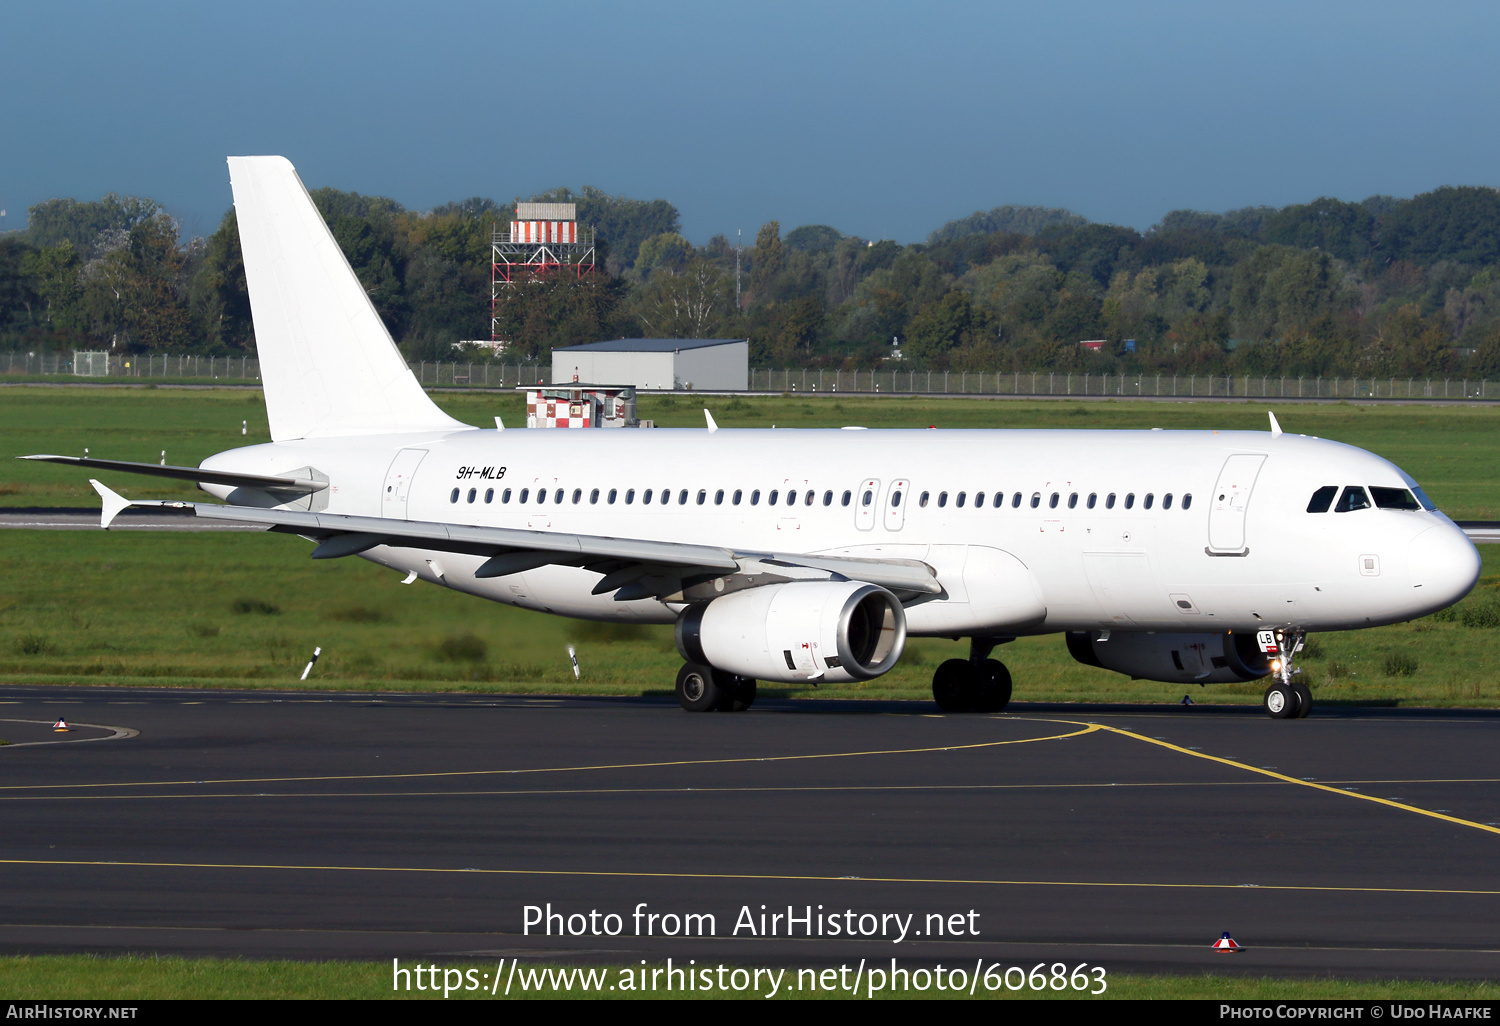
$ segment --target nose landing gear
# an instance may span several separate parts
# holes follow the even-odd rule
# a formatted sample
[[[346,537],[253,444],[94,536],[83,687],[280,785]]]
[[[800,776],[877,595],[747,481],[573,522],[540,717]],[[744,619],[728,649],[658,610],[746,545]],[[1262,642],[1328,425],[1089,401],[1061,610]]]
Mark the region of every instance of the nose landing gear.
[[[1009,672],[1003,663],[988,656],[997,645],[1013,639],[990,637],[976,637],[971,640],[970,659],[950,659],[941,664],[934,675],[932,687],[934,699],[943,712],[971,712],[994,713],[1003,711],[1011,698],[1012,684]]]
[[[1305,632],[1299,629],[1260,631],[1257,638],[1263,653],[1270,656],[1273,680],[1264,693],[1263,704],[1268,714],[1274,719],[1306,718],[1312,710],[1312,695],[1309,685],[1300,679],[1303,671],[1292,663],[1296,654],[1302,650],[1305,640]]]

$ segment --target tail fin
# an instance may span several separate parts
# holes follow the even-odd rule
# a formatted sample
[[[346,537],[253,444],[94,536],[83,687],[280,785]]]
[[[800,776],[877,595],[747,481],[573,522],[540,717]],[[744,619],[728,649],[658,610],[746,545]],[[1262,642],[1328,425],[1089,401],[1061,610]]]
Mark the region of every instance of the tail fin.
[[[228,160],[272,440],[468,428],[437,409],[416,381],[290,162],[279,156],[230,157]]]

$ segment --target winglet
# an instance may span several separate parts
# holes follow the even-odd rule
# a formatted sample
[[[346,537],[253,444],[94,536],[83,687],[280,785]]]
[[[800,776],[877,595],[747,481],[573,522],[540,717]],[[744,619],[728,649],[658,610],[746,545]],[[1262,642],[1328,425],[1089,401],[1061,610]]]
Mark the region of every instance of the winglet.
[[[113,520],[126,508],[132,505],[131,501],[118,494],[97,480],[91,478],[89,482],[100,496],[103,504],[101,519],[101,529],[109,529]]]
[[[715,433],[718,427],[709,410],[705,407],[704,411],[707,423],[707,428],[710,433]]]
[[[1274,412],[1268,411],[1270,422],[1270,426],[1273,437],[1280,436],[1283,432],[1275,416]]]

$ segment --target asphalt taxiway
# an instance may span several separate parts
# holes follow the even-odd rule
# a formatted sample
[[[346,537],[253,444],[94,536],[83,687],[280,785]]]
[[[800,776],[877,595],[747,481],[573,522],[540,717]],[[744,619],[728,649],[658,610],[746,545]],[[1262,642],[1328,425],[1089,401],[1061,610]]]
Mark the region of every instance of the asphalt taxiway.
[[[928,704],[766,700],[747,713],[690,715],[665,700],[0,687],[0,799],[0,951],[148,952],[309,958],[679,960],[814,964],[866,959],[958,964],[1064,962],[1127,971],[1494,978],[1500,968],[1500,714],[1322,707],[1307,721],[1270,721],[1257,708],[1016,705],[1003,716],[937,716]],[[907,937],[794,936],[733,929],[746,908],[755,917],[766,913],[914,915]],[[524,932],[525,906],[550,904],[554,913],[620,915],[619,935]],[[713,915],[712,936],[636,936],[632,914]],[[1209,945],[1227,929],[1246,949],[1229,957]],[[52,731],[59,716],[76,731]]]

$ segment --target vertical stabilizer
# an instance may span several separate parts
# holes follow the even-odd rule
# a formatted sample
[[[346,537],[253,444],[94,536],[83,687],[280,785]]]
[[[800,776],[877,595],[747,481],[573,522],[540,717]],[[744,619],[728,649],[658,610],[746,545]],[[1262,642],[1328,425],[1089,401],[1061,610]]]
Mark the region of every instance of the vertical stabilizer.
[[[280,156],[228,157],[237,219],[272,438],[276,441],[300,438],[463,429],[467,427],[436,408],[415,379],[290,162]]]

